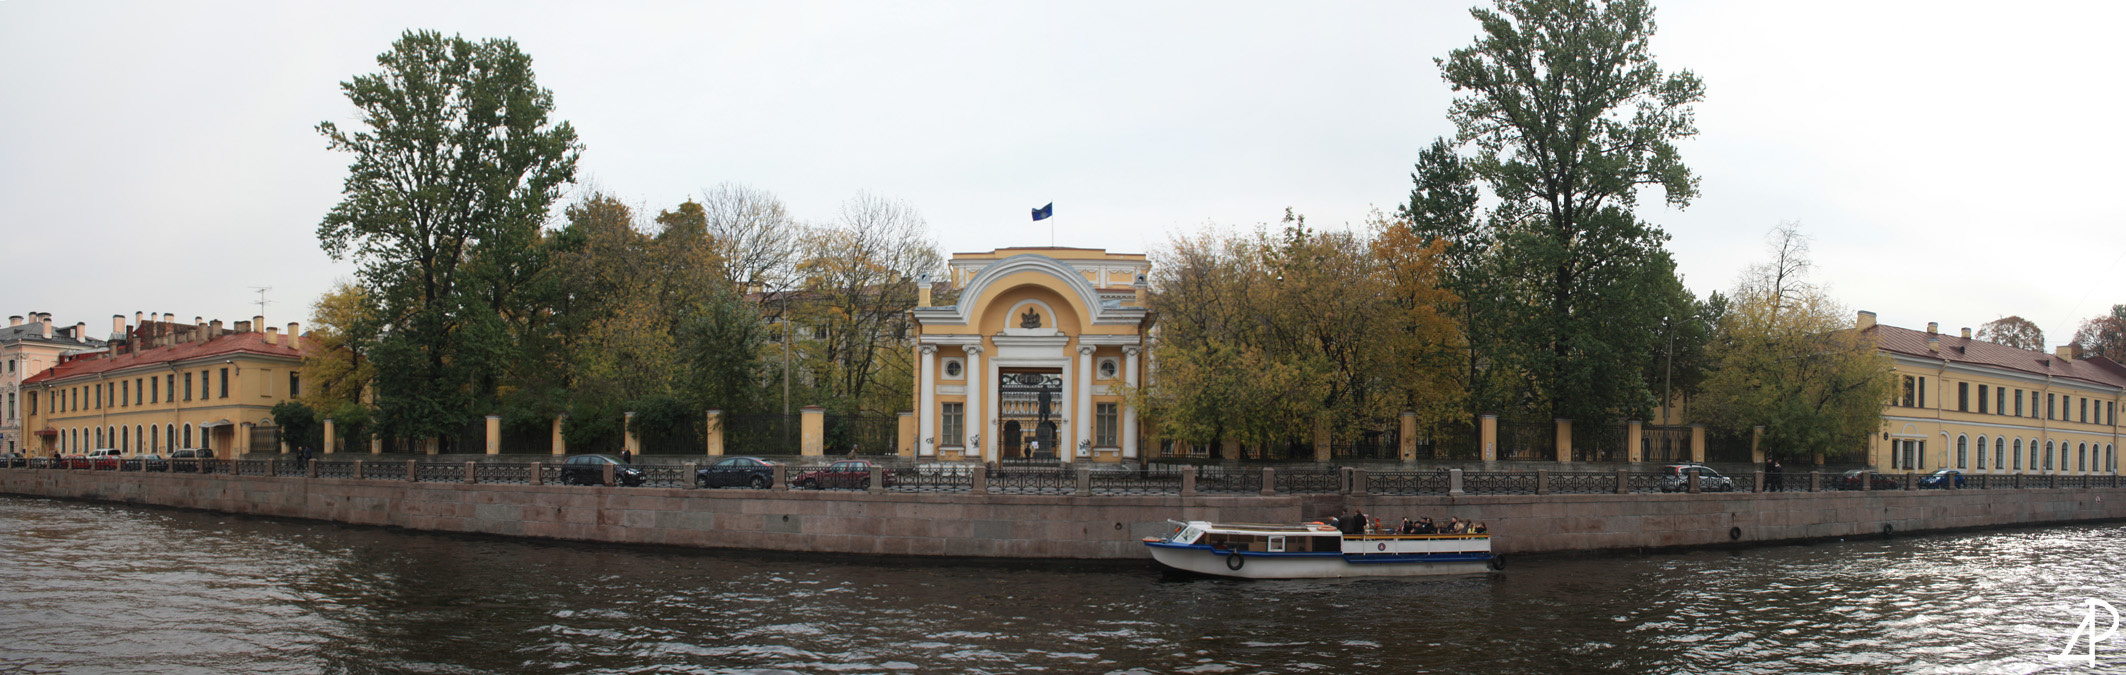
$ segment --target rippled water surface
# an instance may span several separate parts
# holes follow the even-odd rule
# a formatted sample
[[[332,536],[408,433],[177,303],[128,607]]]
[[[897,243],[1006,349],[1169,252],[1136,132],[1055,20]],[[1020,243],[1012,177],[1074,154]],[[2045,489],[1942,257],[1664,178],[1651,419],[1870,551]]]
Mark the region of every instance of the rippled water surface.
[[[2126,532],[2115,524],[1666,555],[1517,559],[1504,575],[1427,581],[1239,582],[1164,576],[1143,564],[1047,564],[825,557],[594,546],[446,536],[100,504],[0,497],[0,672],[239,673],[640,673],[753,672],[1361,673],[2084,672],[2090,667],[2052,662],[2091,596],[2126,608]],[[2126,672],[2126,639],[2100,650],[2096,671]]]

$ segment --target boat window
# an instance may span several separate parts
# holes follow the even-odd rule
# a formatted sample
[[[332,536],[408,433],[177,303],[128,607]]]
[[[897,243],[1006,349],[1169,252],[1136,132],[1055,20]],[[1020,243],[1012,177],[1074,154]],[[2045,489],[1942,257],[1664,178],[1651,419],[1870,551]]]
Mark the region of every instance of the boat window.
[[[1174,536],[1171,541],[1180,544],[1188,544],[1193,542],[1201,533],[1191,526],[1184,526],[1179,533]]]
[[[1285,537],[1272,535],[1269,538],[1267,552],[1285,552]]]

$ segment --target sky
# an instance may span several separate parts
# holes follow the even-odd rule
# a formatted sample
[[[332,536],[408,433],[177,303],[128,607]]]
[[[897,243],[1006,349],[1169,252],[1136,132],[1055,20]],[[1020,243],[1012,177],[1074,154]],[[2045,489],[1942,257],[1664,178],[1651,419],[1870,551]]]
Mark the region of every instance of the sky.
[[[308,320],[314,300],[354,268],[319,248],[315,227],[339,197],[350,156],[328,150],[316,124],[358,125],[339,83],[377,69],[375,57],[408,28],[516,40],[585,146],[574,196],[594,187],[650,209],[669,208],[718,184],[737,183],[777,194],[800,221],[831,222],[843,202],[863,191],[907,202],[919,211],[944,252],[1049,244],[1153,253],[1177,234],[1275,224],[1289,207],[1320,228],[1364,228],[1369,214],[1404,202],[1418,150],[1454,130],[1444,114],[1454,97],[1433,62],[1477,35],[1466,5],[1452,2],[1198,3],[79,2],[0,0],[0,236],[14,271],[0,282],[0,315],[50,311],[61,325],[85,320],[100,335],[112,315],[151,312],[234,320],[256,315],[262,286],[268,324]],[[1765,234],[1787,220],[1811,237],[1818,280],[1844,305],[1912,329],[1935,320],[1947,332],[2018,314],[2064,344],[2081,321],[2125,301],[2126,218],[2113,195],[2126,177],[2118,37],[2126,3],[1659,2],[1653,52],[1664,69],[1695,71],[1707,85],[1696,137],[1680,143],[1684,160],[1702,179],[1702,196],[1679,210],[1649,192],[1641,215],[1664,229],[1687,286],[1700,295],[1731,288],[1744,267],[1766,260]],[[1053,201],[1056,217],[1034,224],[1028,211]]]

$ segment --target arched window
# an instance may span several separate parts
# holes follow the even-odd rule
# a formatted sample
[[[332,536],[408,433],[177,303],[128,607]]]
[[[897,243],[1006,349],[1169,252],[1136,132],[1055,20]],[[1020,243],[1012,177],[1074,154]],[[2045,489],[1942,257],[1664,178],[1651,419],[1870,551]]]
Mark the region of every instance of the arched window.
[[[2038,460],[2038,456],[2039,448],[2037,440],[2033,438],[2028,440],[2028,466],[2031,471],[2036,471],[2039,465]]]
[[[1996,470],[2006,469],[2006,450],[2007,442],[2005,438],[1996,437],[1994,446],[1995,458],[1994,463]]]
[[[105,428],[96,428],[94,431],[94,443],[97,448],[106,447],[105,438]]]
[[[1976,445],[1976,469],[1983,471],[1987,468],[1987,439],[1982,435],[1978,437]]]
[[[1960,434],[1957,438],[1956,465],[1958,469],[1969,468],[1968,457],[1969,438]]]
[[[122,452],[130,449],[131,434],[129,428],[120,426],[119,429],[119,438],[118,449]]]
[[[2043,457],[2043,470],[2049,471],[2053,469],[2054,451],[2054,441],[2045,441]]]
[[[135,452],[143,452],[148,449],[149,443],[151,437],[144,434],[142,425],[136,424],[134,430]]]
[[[2081,472],[2087,471],[2087,443],[2077,443],[2076,464],[2076,471]]]
[[[144,438],[144,450],[152,451],[159,449],[159,445],[160,437],[158,424],[149,424],[147,427],[147,434]]]
[[[165,449],[174,449],[178,447],[177,442],[177,435],[178,431],[177,426],[174,424],[165,427],[164,434],[166,438],[164,445]]]

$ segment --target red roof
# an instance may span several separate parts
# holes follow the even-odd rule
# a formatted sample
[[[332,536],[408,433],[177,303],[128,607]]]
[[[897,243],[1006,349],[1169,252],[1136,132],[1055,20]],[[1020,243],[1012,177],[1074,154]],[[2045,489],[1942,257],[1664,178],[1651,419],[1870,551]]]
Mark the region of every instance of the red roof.
[[[242,353],[300,359],[304,356],[304,348],[313,345],[308,339],[282,335],[278,344],[269,345],[264,342],[265,334],[259,332],[229,333],[205,342],[190,342],[113,355],[107,353],[72,359],[23,380],[24,385],[54,381],[139,367]]]
[[[2000,369],[2041,376],[2080,381],[2105,386],[2126,388],[2126,367],[2101,356],[2088,356],[2079,360],[2062,359],[2053,354],[2009,347],[1979,340],[1944,334],[1930,334],[1920,331],[1879,324],[1865,330],[1876,339],[1879,349],[1915,358],[1944,360],[1948,362]],[[1940,350],[1936,353],[1928,348],[1929,337],[1938,338]]]

